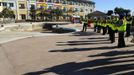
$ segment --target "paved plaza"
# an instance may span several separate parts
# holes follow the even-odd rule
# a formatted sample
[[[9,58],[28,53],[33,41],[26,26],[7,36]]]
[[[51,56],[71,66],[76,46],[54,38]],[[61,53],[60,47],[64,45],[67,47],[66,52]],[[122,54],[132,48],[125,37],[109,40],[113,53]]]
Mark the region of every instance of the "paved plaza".
[[[89,28],[87,32],[81,32],[79,31],[71,33],[63,34],[50,34],[46,33],[28,32],[12,32],[8,33],[4,32],[0,32],[0,38],[1,40],[5,40],[5,42],[1,41],[0,48],[0,75],[105,75],[109,74],[114,75],[118,74],[129,75],[133,75],[134,71],[134,44],[129,42],[132,38],[133,37],[127,38],[125,38],[127,46],[128,47],[122,48],[117,48],[117,39],[119,38],[116,38],[116,42],[112,44],[108,40],[108,35],[103,36],[103,35],[93,32],[93,30]],[[78,25],[73,25],[76,26],[80,31],[82,26]]]

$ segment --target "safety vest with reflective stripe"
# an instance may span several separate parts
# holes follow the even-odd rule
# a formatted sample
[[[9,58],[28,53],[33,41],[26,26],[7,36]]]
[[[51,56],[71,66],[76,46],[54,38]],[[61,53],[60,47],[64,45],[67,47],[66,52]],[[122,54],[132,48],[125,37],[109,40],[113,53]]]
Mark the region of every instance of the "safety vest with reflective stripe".
[[[126,31],[126,27],[127,21],[123,20],[123,24],[122,25],[118,27],[118,31],[122,31],[125,32]]]

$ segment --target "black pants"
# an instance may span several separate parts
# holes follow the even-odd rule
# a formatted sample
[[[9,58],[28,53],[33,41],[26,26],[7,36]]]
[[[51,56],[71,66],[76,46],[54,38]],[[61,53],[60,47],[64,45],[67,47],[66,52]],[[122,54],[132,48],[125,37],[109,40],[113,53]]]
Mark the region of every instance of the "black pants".
[[[116,31],[112,30],[111,29],[110,36],[111,43],[114,43],[115,41],[115,32]]]
[[[87,25],[83,25],[83,27],[82,32],[86,32],[87,30]]]
[[[103,34],[104,36],[107,32],[107,27],[103,27]]]
[[[125,47],[126,46],[125,43],[124,36],[124,32],[119,32],[118,35],[118,47],[120,48],[121,47]]]
[[[101,26],[98,26],[97,29],[97,33],[101,33]]]
[[[108,32],[107,33],[109,34],[111,29],[108,25],[107,28]]]
[[[94,32],[98,31],[97,30],[97,26],[95,24],[94,28]]]
[[[130,35],[130,25],[132,24],[127,24],[126,31],[126,37],[129,37]]]

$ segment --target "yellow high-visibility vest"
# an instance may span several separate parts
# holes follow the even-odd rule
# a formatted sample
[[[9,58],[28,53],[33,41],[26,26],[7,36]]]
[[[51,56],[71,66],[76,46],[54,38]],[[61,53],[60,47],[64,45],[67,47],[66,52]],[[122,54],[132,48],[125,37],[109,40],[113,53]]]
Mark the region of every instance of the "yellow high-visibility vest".
[[[121,26],[117,27],[118,31],[122,31],[125,32],[126,30],[127,21],[125,20],[123,20],[123,24]]]

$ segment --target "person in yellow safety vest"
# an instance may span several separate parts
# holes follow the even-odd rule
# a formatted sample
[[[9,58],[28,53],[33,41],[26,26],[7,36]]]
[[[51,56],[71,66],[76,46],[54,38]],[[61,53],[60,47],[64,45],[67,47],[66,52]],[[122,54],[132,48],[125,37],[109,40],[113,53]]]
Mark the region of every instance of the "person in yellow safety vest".
[[[107,27],[106,29],[107,26],[106,21],[106,17],[103,21],[102,26],[103,30],[103,34],[101,35],[105,35],[107,32]]]
[[[119,18],[117,17],[115,17],[113,22],[114,24],[115,33],[117,33],[118,32],[116,24],[119,20]]]
[[[124,34],[126,30],[126,26],[127,22],[126,22],[124,14],[120,14],[120,16],[119,20],[117,24],[118,28],[117,26],[118,32],[118,47],[120,48],[121,47],[125,47],[126,45],[125,46]]]
[[[86,32],[87,28],[87,24],[88,26],[87,21],[88,20],[84,20],[83,23],[83,27],[82,32]]]
[[[101,33],[101,19],[99,17],[98,21],[97,25],[98,25],[97,29],[97,33]]]
[[[130,35],[130,28],[132,24],[132,18],[130,14],[126,16],[127,24],[126,31],[126,35],[124,36],[129,37]]]
[[[94,32],[98,31],[97,30],[97,19],[94,19]]]
[[[112,30],[111,27],[111,21],[110,16],[107,21],[107,30],[108,28],[109,39],[107,39],[111,41],[112,38],[111,37]]]
[[[111,30],[110,35],[110,39],[111,43],[114,43],[115,41],[115,35],[116,27],[114,23],[114,17],[111,21],[110,25],[109,25]]]

